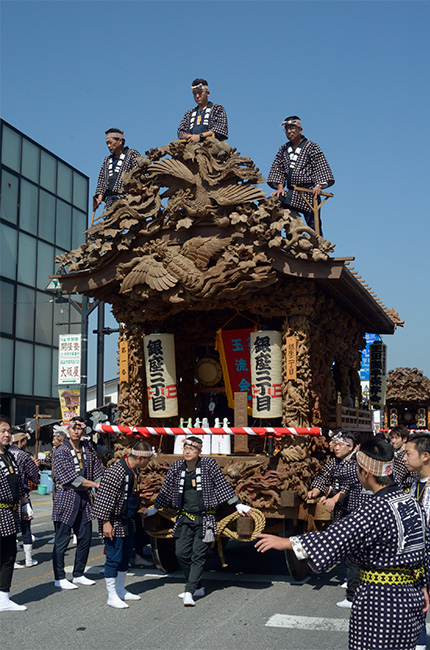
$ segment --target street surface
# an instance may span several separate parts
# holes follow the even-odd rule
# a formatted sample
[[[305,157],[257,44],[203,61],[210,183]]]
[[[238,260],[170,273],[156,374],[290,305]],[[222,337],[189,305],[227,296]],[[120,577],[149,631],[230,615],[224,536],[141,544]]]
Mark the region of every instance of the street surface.
[[[320,577],[312,577],[304,584],[296,584],[289,578],[282,553],[273,551],[262,555],[255,551],[252,544],[241,544],[229,541],[225,557],[230,566],[223,570],[216,555],[210,553],[204,578],[207,594],[194,608],[185,608],[177,596],[183,589],[184,583],[180,573],[166,575],[156,569],[132,569],[127,577],[126,588],[142,596],[142,601],[130,602],[128,610],[116,610],[106,605],[107,595],[103,575],[99,573],[104,564],[103,548],[95,531],[86,574],[96,581],[96,585],[71,591],[61,591],[54,588],[51,558],[53,547],[46,542],[53,537],[53,526],[50,518],[52,506],[51,495],[43,496],[33,492],[32,499],[35,515],[32,527],[33,533],[40,538],[34,545],[34,556],[39,562],[39,566],[14,571],[11,596],[17,603],[27,605],[28,612],[0,614],[0,650],[15,650],[26,647],[36,650],[85,650],[145,648],[153,650],[183,650],[187,649],[222,650],[343,650],[347,649],[349,611],[337,608],[335,602],[344,599],[345,592],[340,586],[346,572],[341,566]],[[66,557],[66,564],[71,571],[75,548],[70,545]],[[18,552],[17,560],[23,562],[23,552]]]

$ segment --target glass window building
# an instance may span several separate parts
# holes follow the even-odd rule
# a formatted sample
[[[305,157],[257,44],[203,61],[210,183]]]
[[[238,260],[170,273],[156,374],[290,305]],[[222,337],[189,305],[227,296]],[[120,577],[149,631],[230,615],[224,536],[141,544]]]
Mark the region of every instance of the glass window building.
[[[0,120],[0,149],[1,153],[0,194],[0,391],[1,398],[0,412],[11,417],[13,422],[20,424],[34,415],[35,405],[39,403],[41,412],[61,418],[57,384],[58,334],[80,332],[79,314],[67,303],[54,304],[52,293],[45,292],[50,276],[56,271],[55,259],[57,255],[77,247],[84,242],[88,219],[89,178],[3,120]]]

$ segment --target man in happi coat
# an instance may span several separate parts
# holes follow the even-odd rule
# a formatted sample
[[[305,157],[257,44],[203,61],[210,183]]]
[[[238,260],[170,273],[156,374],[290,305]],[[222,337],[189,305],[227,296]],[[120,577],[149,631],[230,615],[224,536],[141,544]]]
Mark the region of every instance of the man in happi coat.
[[[210,93],[207,80],[201,78],[197,78],[193,80],[191,87],[196,106],[186,112],[178,128],[177,134],[179,138],[183,138],[191,142],[201,142],[210,137],[214,137],[220,140],[226,140],[228,137],[228,125],[226,112],[223,106],[219,104],[215,104],[209,101],[209,95]]]
[[[312,206],[314,197],[318,198],[321,194],[322,190],[333,185],[335,181],[330,167],[322,151],[319,146],[302,135],[302,126],[301,119],[297,116],[289,116],[280,124],[285,126],[285,131],[288,141],[281,146],[273,161],[267,180],[268,185],[276,191],[272,194],[278,197],[285,208],[292,209],[302,213],[308,226],[315,230],[314,215],[309,206],[303,199],[301,194],[293,189],[293,185],[304,188],[309,188],[309,193],[304,196]],[[322,228],[320,219],[321,233],[322,235]]]
[[[224,476],[219,466],[213,458],[201,458],[202,440],[195,436],[188,436],[184,441],[183,461],[174,461],[168,471],[166,477],[153,507],[144,512],[144,516],[151,516],[161,508],[175,508],[179,513],[173,531],[173,536],[176,540],[175,550],[178,561],[186,579],[185,591],[180,596],[185,606],[195,606],[194,597],[205,595],[201,582],[209,543],[215,541],[216,529],[215,510],[224,502],[235,506],[240,515],[244,515],[250,511],[250,507],[240,503],[233,489]]]
[[[256,545],[257,551],[264,552],[270,549],[293,550],[298,559],[306,560],[317,574],[331,567],[350,552],[360,567],[360,583],[356,591],[352,607],[349,628],[349,650],[415,650],[415,646],[424,622],[424,614],[428,609],[429,566],[428,561],[429,547],[423,510],[414,498],[405,494],[392,480],[393,449],[385,440],[374,438],[363,443],[357,453],[358,475],[364,488],[372,491],[374,496],[366,501],[350,515],[333,524],[326,530],[288,538],[262,534]]]
[[[334,480],[332,476],[334,469],[341,459],[336,456],[335,451],[337,439],[342,436],[342,432],[329,432],[330,439],[329,444],[329,451],[334,455],[330,457],[326,463],[317,473],[314,477],[311,484],[311,488],[308,492],[308,499],[316,499],[322,496],[326,496],[333,491],[336,493],[337,491],[333,486]]]
[[[125,589],[125,580],[130,559],[133,553],[135,526],[135,517],[139,504],[139,485],[140,481],[139,472],[147,465],[154,453],[149,443],[145,441],[139,441],[123,458],[106,469],[101,480],[93,508],[93,514],[99,521],[99,530],[104,542],[106,558],[105,569],[104,573],[108,595],[107,605],[118,609],[128,608],[127,600],[140,600],[140,596],[133,594]]]
[[[34,459],[25,449],[30,438],[28,433],[20,431],[14,434],[12,438],[13,444],[9,447],[9,451],[14,457],[18,467],[20,477],[27,500],[28,505],[25,514],[22,507],[19,508],[20,520],[20,525],[23,543],[23,547],[25,556],[25,567],[31,567],[37,565],[38,561],[32,558],[33,546],[33,541],[31,529],[31,521],[33,517],[33,512],[30,497],[31,488],[30,483],[38,484],[40,479],[39,472],[39,462]],[[16,568],[24,566],[16,564]]]
[[[55,523],[55,539],[53,551],[53,563],[55,582],[55,587],[66,590],[75,589],[80,585],[89,586],[96,583],[84,576],[84,572],[90,549],[92,530],[91,497],[93,488],[97,488],[103,473],[103,467],[98,459],[93,446],[87,441],[81,439],[86,429],[85,421],[81,417],[77,416],[70,420],[67,430],[68,438],[56,451],[53,464],[56,487],[54,499],[52,519]],[[72,582],[66,579],[64,564],[64,558],[72,530],[77,535],[77,543]]]
[[[19,471],[14,456],[7,450],[12,440],[11,421],[5,416],[0,416],[0,612],[17,611],[23,611],[27,608],[10,600],[9,594],[11,585],[16,555],[16,539],[19,528],[19,506],[22,502],[24,512],[28,509],[26,496],[19,475]]]
[[[410,491],[410,495],[415,498],[420,503],[424,510],[427,524],[428,534],[430,531],[430,435],[427,433],[416,433],[410,437],[406,443],[404,451],[404,462],[408,470],[416,477],[412,484]],[[416,646],[416,650],[425,650],[426,646],[426,627],[424,624]]]
[[[126,196],[123,190],[123,177],[125,173],[130,171],[138,165],[137,160],[141,155],[137,150],[126,147],[125,142],[124,132],[116,128],[111,128],[106,131],[106,143],[110,153],[104,160],[99,173],[95,195],[97,207],[104,201],[106,209],[112,205],[118,200]]]
[[[405,462],[405,449],[410,436],[409,429],[403,425],[397,425],[390,430],[390,441],[394,449],[393,477],[396,483],[406,491],[410,489],[414,479],[418,479],[417,474],[409,470]]]

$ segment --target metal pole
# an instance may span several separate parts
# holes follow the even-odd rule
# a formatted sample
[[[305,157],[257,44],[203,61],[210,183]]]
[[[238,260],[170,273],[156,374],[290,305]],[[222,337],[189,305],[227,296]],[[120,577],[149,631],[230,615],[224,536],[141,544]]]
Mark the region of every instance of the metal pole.
[[[81,417],[85,418],[87,409],[87,385],[88,363],[88,315],[89,317],[88,308],[88,299],[86,296],[82,296],[81,327],[81,376],[80,399],[80,413]]]
[[[96,407],[101,408],[104,403],[104,337],[105,315],[105,302],[100,302],[98,309],[97,334],[97,380]]]

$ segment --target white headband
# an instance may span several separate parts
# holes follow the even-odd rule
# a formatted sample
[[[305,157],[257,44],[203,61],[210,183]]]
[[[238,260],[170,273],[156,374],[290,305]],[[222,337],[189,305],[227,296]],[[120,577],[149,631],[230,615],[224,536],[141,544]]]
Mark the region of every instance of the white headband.
[[[357,464],[362,468],[368,471],[372,475],[376,477],[382,477],[391,475],[393,471],[393,460],[387,461],[376,460],[368,456],[362,451],[358,451],[356,455]]]
[[[138,450],[133,447],[130,452],[133,456],[140,457],[150,457],[152,456],[157,457],[157,452],[156,454],[155,449],[153,446],[151,451],[142,451]]]
[[[200,450],[202,447],[202,442],[198,443],[194,440],[187,438],[185,438],[183,442],[183,446],[188,445]]]

